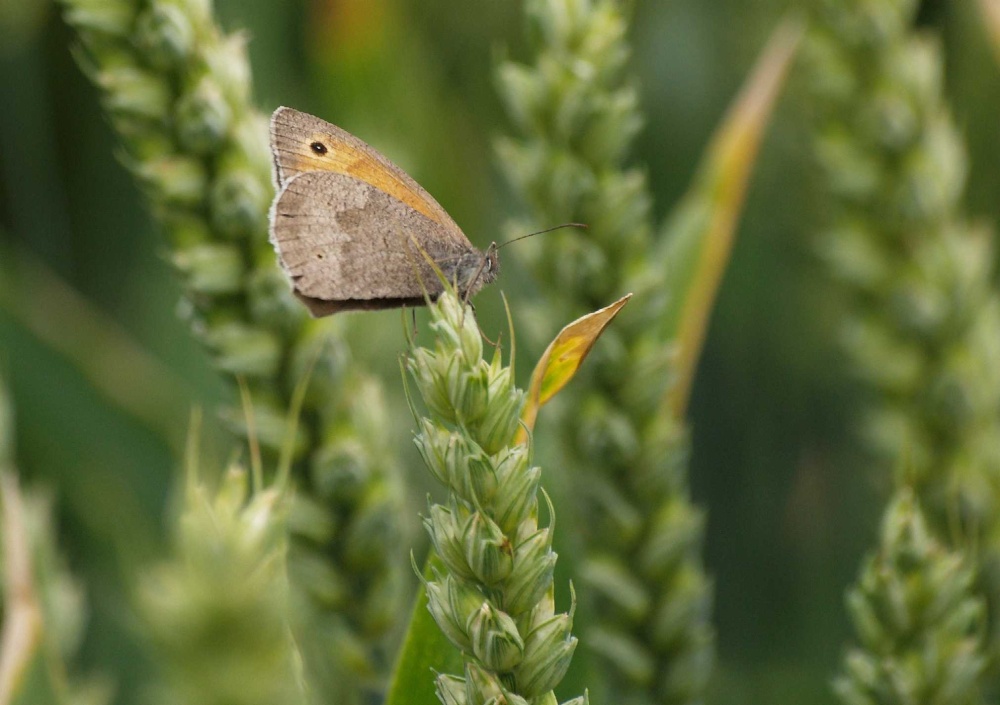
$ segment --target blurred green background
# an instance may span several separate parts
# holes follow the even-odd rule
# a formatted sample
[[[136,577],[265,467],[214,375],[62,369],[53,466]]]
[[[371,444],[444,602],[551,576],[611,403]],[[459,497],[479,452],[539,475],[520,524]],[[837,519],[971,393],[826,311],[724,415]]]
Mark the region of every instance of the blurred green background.
[[[52,486],[58,499],[60,537],[72,569],[85,584],[91,610],[82,666],[111,672],[119,682],[119,701],[130,702],[144,676],[129,637],[128,589],[138,566],[160,555],[170,490],[192,403],[210,408],[233,392],[214,371],[177,312],[180,295],[158,231],[133,180],[116,160],[116,140],[72,54],[73,35],[47,0],[0,0],[0,368],[16,404],[18,461],[26,482]],[[712,694],[715,701],[833,703],[828,683],[850,634],[842,597],[872,539],[888,481],[865,460],[850,429],[861,400],[837,352],[838,296],[810,252],[811,237],[821,224],[794,75],[757,167],[736,249],[718,301],[692,400],[694,495],[709,514],[706,562],[715,580],[719,662]],[[218,0],[216,9],[225,28],[247,30],[258,106],[267,113],[281,103],[315,113],[362,137],[395,160],[438,198],[479,247],[502,237],[504,224],[518,212],[494,164],[490,140],[507,130],[491,70],[501,55],[519,56],[525,45],[518,2],[434,0]],[[647,123],[637,142],[635,161],[648,169],[658,217],[665,216],[688,184],[705,144],[774,25],[796,3],[773,0],[648,0],[635,3],[632,70],[641,88]],[[1000,213],[1000,173],[993,166],[1000,153],[1000,74],[988,48],[973,1],[925,1],[920,20],[947,44],[949,98],[973,157],[968,202],[974,216],[995,219]],[[397,355],[405,345],[397,311],[350,320],[351,339],[396,396],[403,439],[409,424],[400,392]],[[539,295],[509,255],[499,284],[513,301]],[[495,288],[478,299],[484,330],[502,326],[502,306]],[[232,442],[209,422],[210,449],[224,459]],[[425,488],[422,469],[413,465],[414,517]],[[520,360],[537,359],[539,343],[526,340]],[[544,419],[537,440],[545,447]]]

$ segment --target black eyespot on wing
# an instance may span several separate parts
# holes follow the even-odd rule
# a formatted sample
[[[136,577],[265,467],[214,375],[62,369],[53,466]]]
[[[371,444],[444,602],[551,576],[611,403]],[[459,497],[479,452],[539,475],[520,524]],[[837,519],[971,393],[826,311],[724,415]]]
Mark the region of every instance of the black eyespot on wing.
[[[313,152],[319,155],[325,155],[328,151],[326,146],[322,142],[316,141],[311,144],[310,146]]]

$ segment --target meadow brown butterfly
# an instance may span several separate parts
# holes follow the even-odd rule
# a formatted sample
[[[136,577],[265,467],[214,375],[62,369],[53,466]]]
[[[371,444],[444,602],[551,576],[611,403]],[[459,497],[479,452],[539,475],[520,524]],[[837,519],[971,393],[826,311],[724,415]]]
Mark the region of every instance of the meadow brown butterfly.
[[[485,253],[475,248],[444,209],[413,179],[377,151],[349,133],[314,116],[282,106],[271,115],[270,136],[276,195],[270,214],[270,239],[295,292],[315,318],[349,310],[376,310],[426,303],[425,295],[434,301],[445,289],[435,268],[467,299],[496,278],[499,266],[498,248],[494,242]]]

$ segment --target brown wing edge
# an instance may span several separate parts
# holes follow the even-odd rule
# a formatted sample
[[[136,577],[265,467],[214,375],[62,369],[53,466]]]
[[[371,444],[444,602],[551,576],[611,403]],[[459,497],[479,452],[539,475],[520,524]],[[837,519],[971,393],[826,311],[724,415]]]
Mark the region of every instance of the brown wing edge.
[[[280,195],[280,192],[284,185],[284,182],[281,176],[275,139],[275,125],[279,115],[285,111],[292,110],[286,106],[280,106],[272,112],[269,122],[269,143],[271,154],[271,168],[272,182],[275,188],[276,195]]]
[[[285,187],[285,184],[279,185],[275,183],[275,195],[268,210],[268,239],[274,249],[280,264],[281,258],[275,231],[275,222],[278,204],[280,200]],[[275,168],[275,178],[276,176],[276,166]]]
[[[427,298],[422,297],[402,298],[329,300],[310,297],[299,292],[293,285],[293,293],[307,308],[313,318],[320,318],[342,312],[357,311],[369,311],[384,310],[396,308],[424,306],[436,300],[439,295],[429,293]]]

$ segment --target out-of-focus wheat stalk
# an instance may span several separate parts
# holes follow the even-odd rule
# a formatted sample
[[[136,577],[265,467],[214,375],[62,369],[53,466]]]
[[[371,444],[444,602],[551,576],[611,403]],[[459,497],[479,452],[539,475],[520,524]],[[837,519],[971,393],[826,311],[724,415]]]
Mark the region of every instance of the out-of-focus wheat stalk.
[[[589,556],[582,569],[597,626],[582,625],[586,647],[598,651],[610,667],[609,697],[630,702],[700,702],[712,668],[711,588],[700,559],[705,517],[691,502],[688,481],[688,437],[683,415],[711,306],[728,258],[749,175],[766,124],[802,31],[787,27],[779,33],[708,153],[692,189],[665,225],[661,243],[654,242],[644,173],[624,165],[632,139],[642,124],[637,92],[623,75],[628,55],[625,14],[620,3],[604,0],[533,0],[527,6],[536,51],[529,66],[506,61],[499,69],[499,87],[520,136],[499,142],[499,161],[539,225],[576,220],[590,224],[589,231],[539,238],[522,250],[538,275],[546,306],[555,312],[591,310],[624,289],[636,291],[631,309],[607,334],[592,365],[599,378],[563,419],[563,428],[586,504]]]
[[[1000,300],[993,284],[994,246],[992,232],[962,216],[962,199],[968,166],[965,151],[943,97],[943,60],[936,38],[914,31],[917,2],[892,0],[816,3],[807,53],[817,159],[826,183],[833,217],[818,245],[832,275],[848,292],[850,302],[840,338],[854,370],[873,394],[860,427],[878,458],[901,474],[897,481],[914,489],[911,513],[923,513],[935,539],[966,555],[957,559],[978,578],[992,611],[1000,602],[1000,371]],[[956,598],[951,626],[922,618],[902,637],[928,648],[947,638],[968,657],[948,702],[974,702],[978,696],[976,677],[982,670],[983,644],[969,635],[976,627],[968,613],[969,598]],[[897,586],[925,575],[893,560],[882,563],[882,571],[901,571],[870,582],[865,600],[898,601]],[[893,674],[882,661],[879,672],[864,675],[889,689]],[[938,677],[933,668],[950,666],[928,662],[914,678],[930,684]],[[873,654],[868,624],[856,621],[861,642]],[[889,508],[885,526],[901,523],[897,502]],[[849,695],[852,689],[838,688],[847,703],[860,702]],[[987,646],[997,648],[997,619]],[[912,590],[933,591],[934,585],[917,585]],[[941,651],[944,662],[954,655]]]
[[[219,370],[245,378],[251,392],[258,441],[276,453],[289,433],[286,413],[294,386],[323,349],[302,414],[297,441],[298,495],[288,519],[294,536],[290,562],[293,588],[308,596],[307,632],[316,638],[302,642],[304,660],[320,691],[338,703],[351,702],[368,686],[376,688],[387,661],[384,639],[398,621],[405,583],[401,489],[394,456],[385,443],[379,383],[361,372],[325,327],[312,326],[301,306],[291,297],[267,238],[267,212],[272,193],[265,119],[252,107],[250,72],[242,34],[225,35],[215,26],[208,0],[64,0],[65,17],[81,38],[80,63],[101,91],[105,107],[125,146],[124,161],[145,189],[170,239],[171,257],[186,286],[186,313],[195,332],[207,345]],[[244,434],[243,415],[235,406],[225,417],[237,432]]]
[[[157,702],[167,705],[182,705],[193,702],[222,705],[305,705],[309,702],[300,653],[291,631],[294,620],[287,573],[288,517],[292,496],[286,477],[279,471],[274,481],[262,487],[259,465],[252,473],[239,464],[232,465],[215,488],[199,469],[196,422],[190,433],[182,509],[172,524],[172,555],[145,572],[138,593],[139,612],[144,624],[143,637],[152,644],[161,678],[150,689]]]

